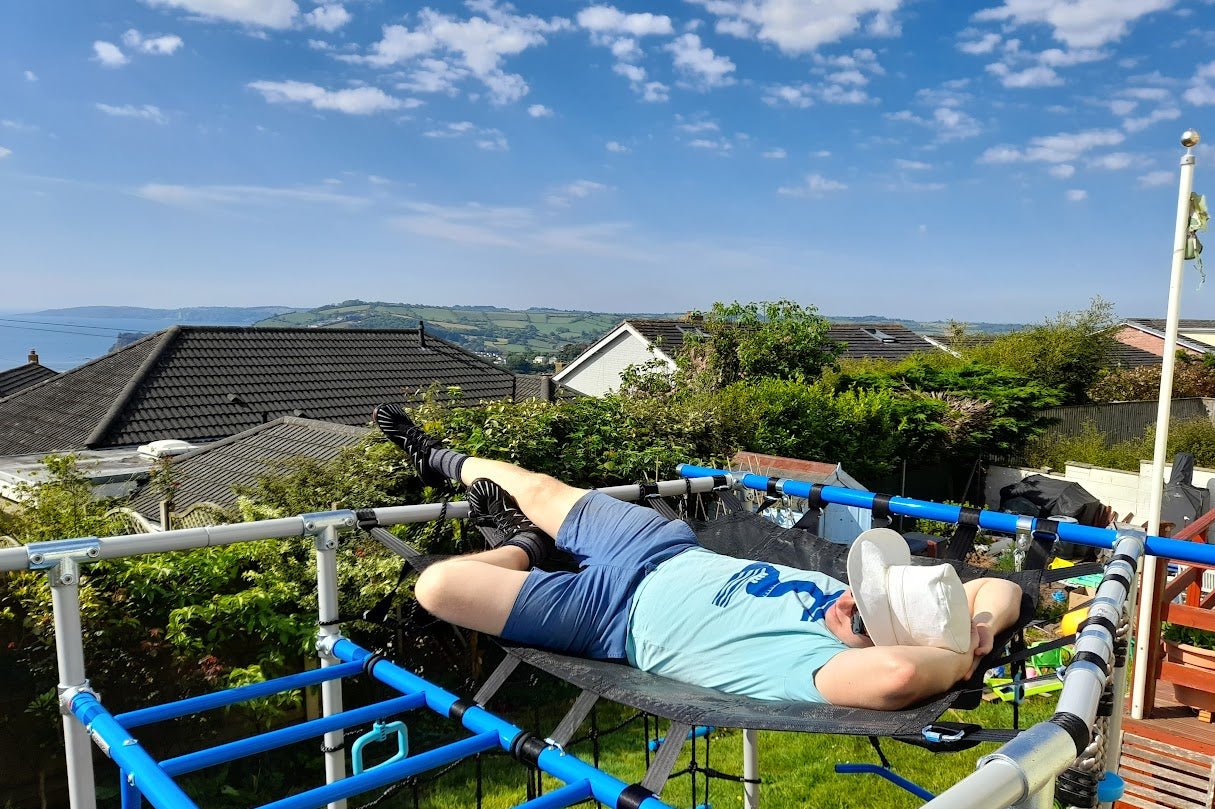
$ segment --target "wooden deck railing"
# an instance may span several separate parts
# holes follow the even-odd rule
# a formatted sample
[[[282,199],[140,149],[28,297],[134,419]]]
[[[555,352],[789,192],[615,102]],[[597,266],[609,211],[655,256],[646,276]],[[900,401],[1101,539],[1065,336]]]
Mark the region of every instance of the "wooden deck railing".
[[[1189,627],[1215,632],[1215,591],[1203,598],[1201,590],[1202,575],[1213,567],[1190,564],[1171,581],[1166,582],[1167,560],[1157,560],[1156,592],[1153,597],[1153,616],[1147,638],[1136,638],[1136,651],[1140,654],[1148,654],[1148,673],[1144,702],[1149,717],[1155,702],[1156,683],[1158,679],[1215,693],[1215,673],[1165,660],[1161,645],[1161,625],[1163,621]],[[1174,539],[1206,543],[1208,529],[1215,524],[1214,508],[1175,534]],[[1181,593],[1185,593],[1185,604],[1172,603]]]

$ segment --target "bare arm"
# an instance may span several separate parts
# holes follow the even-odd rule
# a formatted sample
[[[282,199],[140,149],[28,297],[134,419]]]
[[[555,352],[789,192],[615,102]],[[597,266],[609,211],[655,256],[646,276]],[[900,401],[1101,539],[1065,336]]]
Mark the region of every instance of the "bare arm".
[[[815,674],[815,686],[829,702],[836,705],[884,710],[897,710],[923,699],[946,691],[957,682],[972,675],[980,659],[992,649],[994,637],[1014,624],[1020,614],[1022,591],[1015,583],[1003,579],[983,578],[965,583],[972,619],[971,649],[965,654],[932,647],[914,646],[871,647],[847,649],[834,657]]]
[[[829,702],[836,705],[884,710],[897,710],[929,696],[941,693],[966,676],[973,667],[974,657],[972,653],[958,653],[934,647],[916,646],[889,646],[847,649],[831,658],[815,675],[815,686]],[[975,639],[972,632],[972,648]]]

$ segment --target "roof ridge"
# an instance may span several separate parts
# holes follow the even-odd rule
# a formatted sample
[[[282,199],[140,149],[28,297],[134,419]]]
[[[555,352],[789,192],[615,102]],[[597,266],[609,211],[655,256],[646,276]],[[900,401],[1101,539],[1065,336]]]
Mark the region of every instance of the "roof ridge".
[[[78,371],[85,369],[98,363],[112,358],[116,355],[161,335],[165,330],[148,334],[118,349],[101,355],[85,362],[80,365],[65,371],[56,372],[55,375],[19,391],[14,392],[7,397],[0,397],[0,401],[6,401],[25,394],[68,375],[74,374]]]
[[[232,435],[205,444],[174,457],[174,462],[189,459],[227,446],[277,426],[285,424],[322,428],[329,432],[337,434],[360,435],[368,430],[327,421],[293,416],[281,416],[275,419],[257,425]]]
[[[110,407],[85,441],[85,447],[92,447],[100,441],[121,412],[127,400],[143,381],[150,370],[159,360],[181,332],[182,327],[176,325],[158,333],[161,337],[161,343],[151,351],[112,402]]]

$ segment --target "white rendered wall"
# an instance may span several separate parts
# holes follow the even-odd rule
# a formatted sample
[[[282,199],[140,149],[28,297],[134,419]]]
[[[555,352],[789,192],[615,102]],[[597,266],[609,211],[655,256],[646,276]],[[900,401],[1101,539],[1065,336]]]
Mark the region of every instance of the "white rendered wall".
[[[1037,469],[989,466],[985,490],[986,507],[993,510],[999,507],[1000,489],[1034,474],[1040,474],[1056,480],[1066,480],[1080,484],[1091,494],[1114,511],[1121,521],[1133,513],[1133,523],[1139,524],[1147,520],[1152,468],[1151,461],[1141,461],[1139,473],[1117,470],[1076,463],[1068,463],[1063,474],[1043,472]],[[1196,467],[1193,474],[1192,484],[1212,492],[1212,500],[1215,504],[1215,470]],[[1165,481],[1171,476],[1172,464],[1165,464]]]
[[[630,366],[643,364],[658,356],[648,350],[648,345],[630,332],[623,331],[567,375],[560,379],[561,384],[588,396],[602,396],[619,388],[622,372]]]

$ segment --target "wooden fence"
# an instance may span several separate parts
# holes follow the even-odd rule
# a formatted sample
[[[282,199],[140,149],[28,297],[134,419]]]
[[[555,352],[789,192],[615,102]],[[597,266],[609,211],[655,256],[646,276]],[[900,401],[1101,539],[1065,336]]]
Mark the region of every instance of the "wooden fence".
[[[1093,424],[1098,431],[1104,433],[1111,443],[1140,438],[1147,429],[1155,426],[1158,402],[1151,400],[1123,402],[1108,404],[1058,407],[1045,410],[1041,414],[1058,421],[1048,430],[1049,434],[1068,436],[1081,434],[1086,424]],[[1171,422],[1205,418],[1212,419],[1215,412],[1215,398],[1186,398],[1172,400]]]

